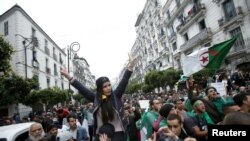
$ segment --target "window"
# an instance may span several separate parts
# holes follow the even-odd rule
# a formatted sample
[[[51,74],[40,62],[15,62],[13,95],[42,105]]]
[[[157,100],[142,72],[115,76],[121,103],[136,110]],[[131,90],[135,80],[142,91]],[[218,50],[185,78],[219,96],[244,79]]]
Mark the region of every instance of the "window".
[[[175,32],[174,31],[174,30],[172,23],[169,27],[170,36],[172,37],[172,34],[173,36]]]
[[[210,41],[209,43],[207,43],[203,46],[206,47],[210,47],[211,45]]]
[[[51,87],[50,86],[50,80],[51,79],[47,78],[47,88]]]
[[[233,46],[235,52],[239,51],[245,48],[245,44],[244,41],[240,27],[238,27],[230,31],[230,34],[232,37],[239,34],[240,36],[236,41],[234,44],[234,48]]]
[[[167,14],[167,18],[170,19],[171,18],[170,15],[170,11],[168,9]]]
[[[33,27],[32,30],[32,38],[35,37],[36,31]]]
[[[163,48],[167,48],[166,43],[167,42],[163,42],[162,45]]]
[[[55,54],[55,47],[53,47],[53,54]]]
[[[59,60],[62,65],[63,63],[62,56],[60,52],[59,54],[59,59],[61,60]]]
[[[181,63],[180,59],[177,59],[177,68],[181,68]]]
[[[49,62],[47,61],[49,61],[46,57],[46,67],[48,67],[49,63],[48,65]]]
[[[177,50],[177,45],[175,41],[172,45],[173,51]]]
[[[37,58],[37,54],[36,50],[34,50],[32,51],[33,57],[33,61],[34,61],[38,62]]]
[[[58,65],[54,64],[54,75],[57,76],[58,75],[57,70],[57,66]]]
[[[184,19],[183,14],[182,14],[178,16],[178,19],[181,25],[184,25]]]
[[[7,21],[5,22],[4,23],[4,35],[7,36],[9,32],[8,31],[8,21]]]
[[[199,27],[202,31],[203,30],[206,28],[205,20],[204,19],[200,21],[199,23]]]
[[[233,1],[234,0],[228,0],[223,3],[223,8],[225,16],[226,21],[230,20],[231,19],[235,16],[236,16],[236,12],[235,7]]]
[[[176,5],[179,5],[180,4],[180,0],[174,0],[176,1]]]
[[[64,85],[62,81],[61,86],[62,90],[64,90]]]
[[[45,53],[48,55],[50,55],[50,52],[48,46],[48,42],[45,38],[44,42],[45,40]]]
[[[188,34],[186,32],[183,36],[185,41],[188,41],[189,39]]]

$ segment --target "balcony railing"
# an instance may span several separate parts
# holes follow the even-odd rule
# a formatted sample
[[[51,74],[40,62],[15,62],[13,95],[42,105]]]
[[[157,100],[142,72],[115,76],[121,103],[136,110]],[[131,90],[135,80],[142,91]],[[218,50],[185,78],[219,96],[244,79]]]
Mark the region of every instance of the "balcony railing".
[[[182,45],[180,47],[181,51],[186,51],[186,50],[191,48],[202,42],[207,39],[211,36],[211,33],[210,28],[207,28],[203,30],[199,33],[186,42]]]
[[[179,32],[181,34],[189,27],[195,22],[197,22],[197,19],[205,15],[206,11],[205,6],[206,5],[202,4],[198,6],[194,6],[190,11],[192,12],[189,12],[188,16],[184,19],[180,25],[176,27],[178,33]]]

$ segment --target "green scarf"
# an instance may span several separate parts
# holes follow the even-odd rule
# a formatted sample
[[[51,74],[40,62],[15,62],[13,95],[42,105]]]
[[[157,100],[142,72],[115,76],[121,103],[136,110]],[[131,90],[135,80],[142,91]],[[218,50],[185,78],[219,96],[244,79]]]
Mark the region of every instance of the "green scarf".
[[[204,112],[200,115],[198,115],[199,119],[202,119],[204,117],[207,123],[213,125],[215,124],[210,117],[207,112]]]

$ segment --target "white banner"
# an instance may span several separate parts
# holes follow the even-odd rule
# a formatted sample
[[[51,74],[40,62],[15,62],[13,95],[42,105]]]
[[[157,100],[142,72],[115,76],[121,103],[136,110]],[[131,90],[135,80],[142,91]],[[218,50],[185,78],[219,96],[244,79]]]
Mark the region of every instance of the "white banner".
[[[223,96],[227,94],[226,91],[226,87],[225,83],[219,82],[215,83],[211,83],[211,86],[216,88],[216,89],[220,96]]]

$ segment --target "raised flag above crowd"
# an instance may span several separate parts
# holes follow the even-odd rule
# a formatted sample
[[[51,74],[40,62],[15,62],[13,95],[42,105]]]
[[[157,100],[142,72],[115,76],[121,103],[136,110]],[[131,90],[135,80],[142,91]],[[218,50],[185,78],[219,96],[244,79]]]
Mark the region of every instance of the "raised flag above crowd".
[[[219,69],[224,59],[227,55],[231,48],[232,47],[239,36],[237,35],[228,40],[225,41],[214,45],[210,47],[205,47],[195,51],[189,55],[185,56],[183,60],[183,70],[184,76],[189,76],[203,69],[203,68],[207,68],[217,70]]]

